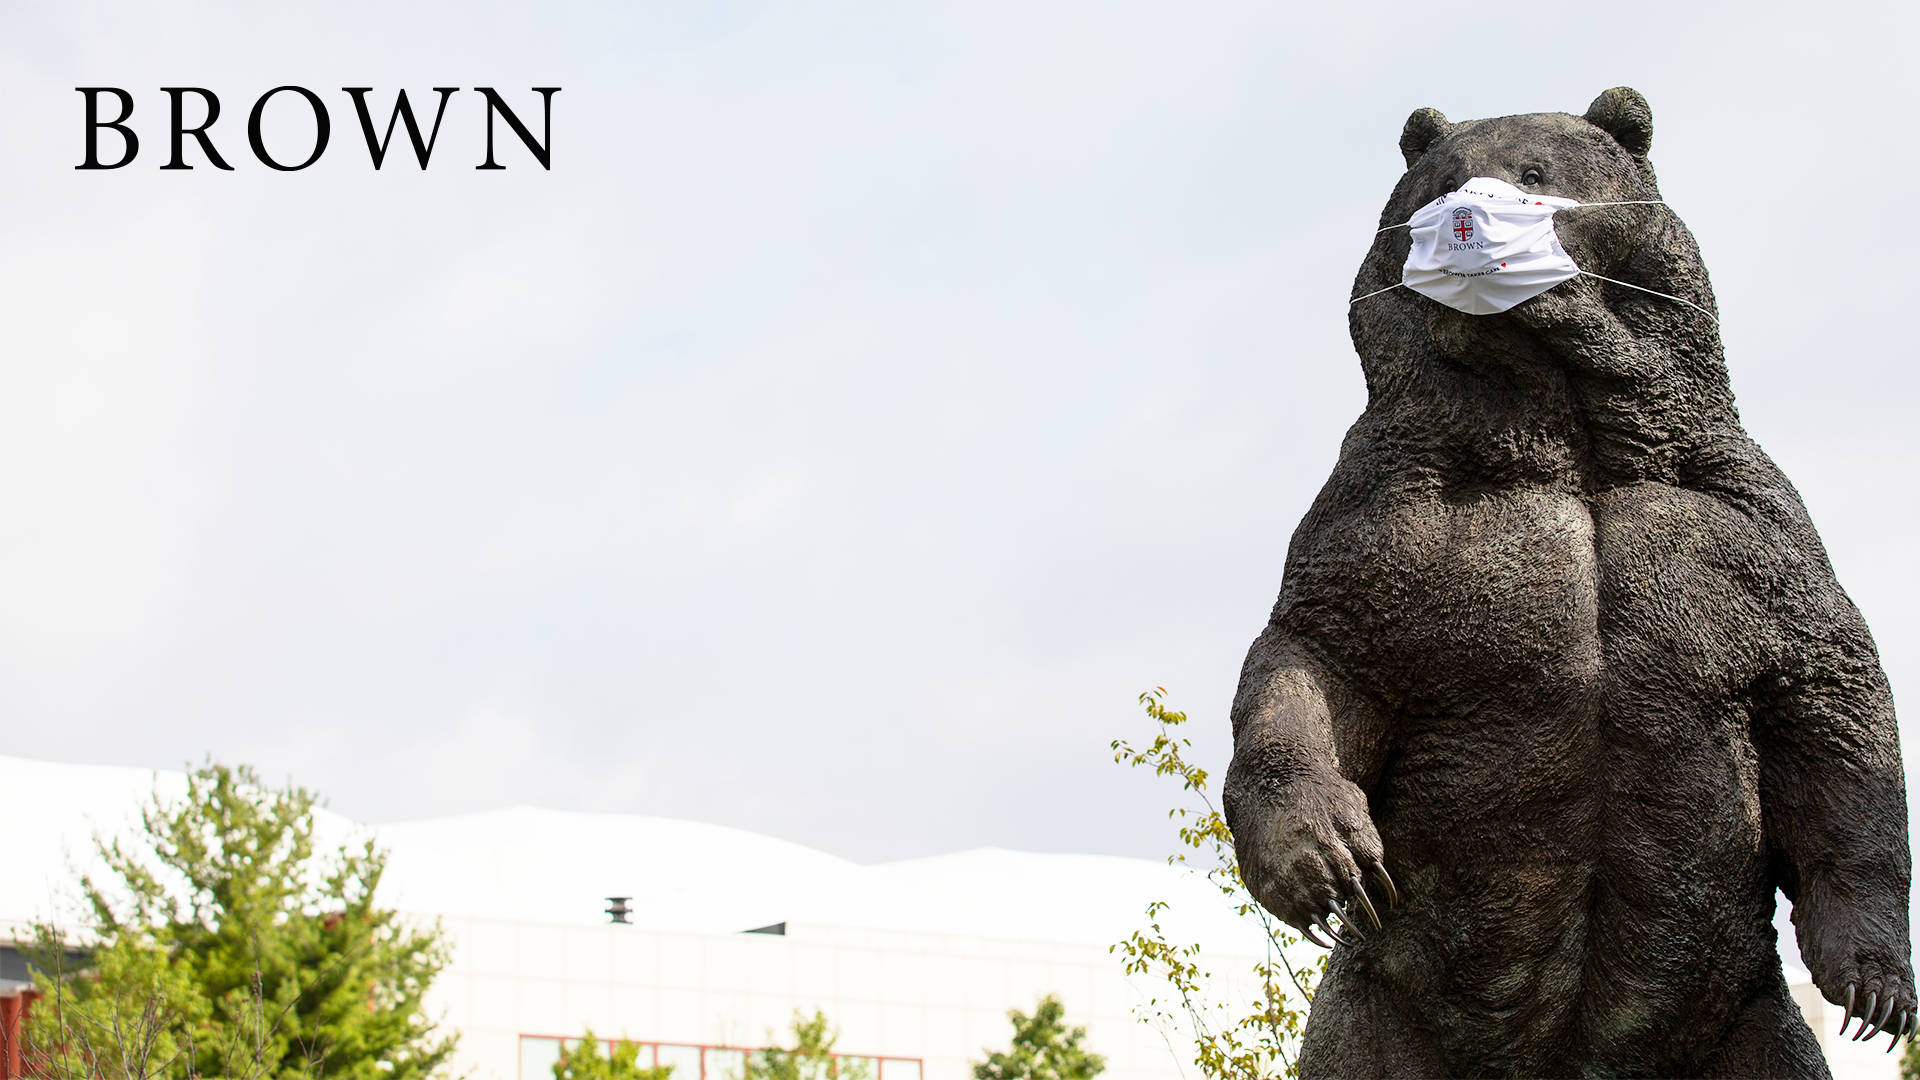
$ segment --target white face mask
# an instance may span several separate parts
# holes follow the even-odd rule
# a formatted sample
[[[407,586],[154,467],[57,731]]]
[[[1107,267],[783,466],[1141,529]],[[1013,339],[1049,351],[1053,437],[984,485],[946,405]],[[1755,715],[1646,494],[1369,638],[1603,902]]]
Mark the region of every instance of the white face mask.
[[[1575,200],[1548,196],[1531,196],[1504,181],[1476,176],[1458,191],[1440,196],[1417,211],[1410,220],[1411,246],[1401,280],[1407,287],[1471,315],[1500,313],[1580,273],[1565,251],[1554,232],[1552,216],[1559,209],[1579,205]]]
[[[1411,244],[1400,283],[1356,298],[1355,303],[1404,286],[1458,310],[1475,315],[1501,313],[1580,274],[1677,301],[1718,319],[1693,301],[1581,270],[1563,248],[1552,225],[1555,212],[1579,206],[1665,205],[1657,200],[1584,203],[1563,197],[1530,195],[1502,180],[1475,176],[1458,190],[1441,196],[1419,209],[1407,223],[1389,228],[1411,228]]]

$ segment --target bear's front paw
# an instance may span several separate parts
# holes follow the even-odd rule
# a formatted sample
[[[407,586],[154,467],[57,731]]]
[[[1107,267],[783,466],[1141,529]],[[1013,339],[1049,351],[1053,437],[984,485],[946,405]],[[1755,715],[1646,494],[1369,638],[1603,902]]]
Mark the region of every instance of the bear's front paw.
[[[1920,1020],[1903,918],[1873,915],[1842,901],[1824,890],[1814,888],[1795,905],[1793,916],[1803,961],[1826,1000],[1845,1009],[1841,1029],[1842,1034],[1855,1017],[1861,1019],[1853,1040],[1891,1033],[1890,1051],[1902,1035],[1911,1036]]]
[[[1362,917],[1378,929],[1382,922],[1364,884],[1370,879],[1378,883],[1387,906],[1398,904],[1398,894],[1385,867],[1383,845],[1369,815],[1365,794],[1351,782],[1333,773],[1315,773],[1281,782],[1250,779],[1231,770],[1226,791],[1226,807],[1242,878],[1254,898],[1266,909],[1324,948],[1333,948],[1314,931],[1346,945],[1362,934]],[[1340,933],[1331,925],[1337,919]]]

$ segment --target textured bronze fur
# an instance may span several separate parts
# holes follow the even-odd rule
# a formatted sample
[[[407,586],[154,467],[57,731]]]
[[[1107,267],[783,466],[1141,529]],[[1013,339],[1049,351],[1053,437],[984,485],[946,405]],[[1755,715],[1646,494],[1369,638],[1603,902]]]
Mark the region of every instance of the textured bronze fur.
[[[1233,711],[1235,748],[1225,800],[1247,884],[1266,908],[1302,929],[1342,901],[1353,918],[1313,1005],[1301,1058],[1303,1077],[1566,1076],[1826,1076],[1826,1064],[1785,987],[1771,921],[1776,887],[1791,899],[1802,954],[1826,999],[1844,1005],[1849,985],[1890,1032],[1915,1017],[1908,928],[1910,856],[1893,702],[1867,627],[1837,582],[1796,490],[1739,425],[1716,322],[1678,302],[1581,276],[1497,316],[1466,315],[1402,288],[1356,304],[1349,320],[1370,396],[1325,487],[1293,536],[1277,606],[1247,658]],[[1384,228],[1476,175],[1586,202],[1661,199],[1648,158],[1652,113],[1637,92],[1606,91],[1585,115],[1535,114],[1451,124],[1430,108],[1412,115],[1400,142],[1408,163],[1379,220]],[[1555,228],[1580,268],[1717,309],[1694,238],[1667,206],[1562,210]],[[1388,228],[1376,238],[1353,285],[1356,298],[1398,282],[1408,230]],[[1368,870],[1381,859],[1402,897],[1396,909]],[[1376,930],[1356,902],[1364,887],[1384,926]]]

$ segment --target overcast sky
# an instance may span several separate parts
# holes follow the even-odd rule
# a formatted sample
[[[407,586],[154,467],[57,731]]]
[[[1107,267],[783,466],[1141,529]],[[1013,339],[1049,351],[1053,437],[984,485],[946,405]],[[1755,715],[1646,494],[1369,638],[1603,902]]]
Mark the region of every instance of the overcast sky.
[[[1583,109],[1601,89],[1632,84],[1653,103],[1658,176],[1711,268],[1744,421],[1804,493],[1841,578],[1873,626],[1897,692],[1920,681],[1912,269],[1915,154],[1911,7],[1630,5],[1516,5],[716,4],[61,3],[12,0],[0,16],[0,753],[174,769],[209,754],[315,787],[346,815],[383,822],[515,804],[666,815],[741,826],[865,861],[981,846],[1158,856],[1169,851],[1171,790],[1111,764],[1108,740],[1148,731],[1133,696],[1157,682],[1194,715],[1198,756],[1223,770],[1237,667],[1278,591],[1285,545],[1364,401],[1344,301],[1401,164],[1395,141],[1410,110],[1433,105],[1453,118]],[[503,171],[481,171],[484,110],[471,88],[453,96],[427,172],[400,152],[373,173],[344,86],[429,100],[432,85],[494,86],[537,126],[536,86],[555,86],[551,173],[501,130]],[[247,151],[245,117],[260,93],[284,83],[315,88],[333,113],[333,144],[312,170],[276,174]],[[123,171],[81,173],[81,84],[131,90],[142,155]],[[214,140],[235,170],[163,172],[167,84],[219,93]],[[282,94],[266,113],[270,149],[304,157],[302,108]]]

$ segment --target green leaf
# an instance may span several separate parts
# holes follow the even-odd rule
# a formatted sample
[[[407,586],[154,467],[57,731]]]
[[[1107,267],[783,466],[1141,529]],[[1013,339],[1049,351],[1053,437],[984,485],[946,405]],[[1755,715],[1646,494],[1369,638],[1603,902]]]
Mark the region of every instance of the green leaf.
[[[421,1080],[445,1070],[455,1042],[434,1032],[421,999],[449,956],[439,931],[410,928],[373,901],[386,856],[369,842],[325,853],[316,851],[312,817],[319,797],[298,787],[267,788],[252,769],[209,763],[188,773],[186,798],[169,803],[157,795],[143,810],[137,839],[95,843],[111,877],[79,882],[98,919],[98,933],[79,951],[52,926],[40,928],[30,961],[34,982],[44,998],[29,1016],[22,1041],[30,1065],[44,1076],[151,1077],[228,1076],[303,1078],[323,1075],[351,1080]]]

